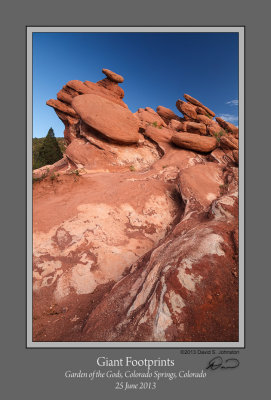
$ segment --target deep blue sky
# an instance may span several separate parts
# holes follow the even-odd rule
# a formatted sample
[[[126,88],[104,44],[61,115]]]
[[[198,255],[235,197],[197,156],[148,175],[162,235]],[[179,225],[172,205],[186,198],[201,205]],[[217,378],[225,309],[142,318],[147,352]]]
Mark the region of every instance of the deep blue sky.
[[[33,137],[44,137],[52,126],[57,137],[63,136],[64,126],[51,107],[45,105],[48,99],[55,98],[58,91],[70,80],[77,79],[83,81],[88,80],[94,82],[102,79],[106,76],[101,72],[102,68],[107,68],[124,76],[124,81],[120,86],[124,89],[125,95],[124,100],[133,113],[139,108],[148,106],[155,109],[159,104],[169,108],[181,116],[175,105],[177,99],[183,99],[183,94],[187,93],[194,97],[213,110],[216,114],[237,125],[238,108],[236,104],[238,97],[238,33],[33,33]]]

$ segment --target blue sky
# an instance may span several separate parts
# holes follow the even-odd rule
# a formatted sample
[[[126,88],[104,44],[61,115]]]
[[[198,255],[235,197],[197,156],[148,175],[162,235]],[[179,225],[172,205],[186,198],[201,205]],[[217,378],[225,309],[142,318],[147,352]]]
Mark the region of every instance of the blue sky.
[[[175,105],[178,98],[183,99],[183,93],[190,94],[214,111],[217,115],[238,126],[238,33],[33,33],[33,137],[44,137],[52,126],[57,137],[63,136],[64,126],[52,108],[45,104],[48,99],[55,98],[58,91],[70,80],[77,79],[83,81],[88,80],[94,82],[105,78],[101,68],[107,68],[124,76],[124,81],[120,86],[124,89],[125,95],[124,100],[133,113],[139,108],[148,106],[154,109],[160,105],[170,108],[177,114],[181,115]]]

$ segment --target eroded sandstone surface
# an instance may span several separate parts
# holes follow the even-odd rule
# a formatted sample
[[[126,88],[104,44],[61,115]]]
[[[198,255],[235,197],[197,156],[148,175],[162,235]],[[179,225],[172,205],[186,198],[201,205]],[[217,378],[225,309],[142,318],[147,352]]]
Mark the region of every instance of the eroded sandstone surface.
[[[238,341],[238,128],[220,118],[214,119],[215,113],[196,99],[185,93],[185,101],[178,99],[176,105],[183,117],[164,106],[158,106],[156,111],[149,107],[142,108],[133,114],[124,102],[124,93],[120,85],[125,78],[107,69],[102,69],[107,78],[94,82],[69,81],[57,94],[57,99],[48,100],[47,104],[53,108],[65,126],[64,135],[67,146],[63,159],[54,164],[34,171],[33,198],[33,341],[113,341],[130,342],[134,341],[207,342]]]

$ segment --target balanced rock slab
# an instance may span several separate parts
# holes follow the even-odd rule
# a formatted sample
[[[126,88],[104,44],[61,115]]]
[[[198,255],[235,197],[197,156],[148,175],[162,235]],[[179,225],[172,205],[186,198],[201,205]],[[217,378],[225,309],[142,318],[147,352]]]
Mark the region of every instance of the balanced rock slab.
[[[198,100],[187,94],[184,94],[184,98],[189,102],[192,103],[192,104],[202,108],[210,115],[213,117],[215,116],[215,113],[207,107],[205,106],[200,102]]]
[[[109,79],[114,82],[118,83],[122,83],[124,80],[124,79],[121,75],[117,74],[114,72],[108,69],[104,69],[106,68],[102,69],[102,71],[107,77]]]
[[[72,106],[80,116],[85,123],[106,137],[118,143],[130,144],[137,143],[139,139],[139,135],[138,131],[139,125],[137,120],[134,116],[131,111],[123,107],[97,95],[89,94],[74,97],[72,102]]]
[[[196,108],[195,106],[189,103],[187,103],[179,99],[178,101],[177,99],[176,105],[177,109],[181,112],[182,112],[184,116],[188,116],[188,117],[193,119],[195,120],[197,119],[197,115]]]
[[[210,152],[216,148],[217,146],[217,141],[215,138],[211,137],[202,136],[197,134],[193,134],[185,132],[180,132],[173,135],[171,141],[179,147],[186,149],[188,149],[201,152]]]

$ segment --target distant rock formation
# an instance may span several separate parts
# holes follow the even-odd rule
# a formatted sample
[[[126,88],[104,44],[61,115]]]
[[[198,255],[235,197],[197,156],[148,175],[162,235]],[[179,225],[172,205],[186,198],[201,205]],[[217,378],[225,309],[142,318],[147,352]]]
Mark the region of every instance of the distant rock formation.
[[[47,101],[65,125],[64,135],[67,145],[64,158],[55,164],[34,171],[33,208],[33,341],[134,341],[209,342],[238,341],[238,128],[218,117],[214,121],[215,113],[196,99],[186,94],[185,101],[178,99],[176,105],[182,116],[163,106],[141,108],[133,114],[123,101],[124,93],[119,84],[123,82],[123,77],[107,69],[102,69],[106,77],[96,83],[71,80],[57,93],[57,98]]]

